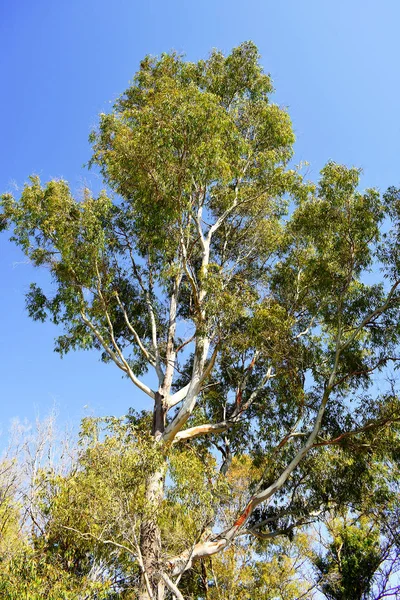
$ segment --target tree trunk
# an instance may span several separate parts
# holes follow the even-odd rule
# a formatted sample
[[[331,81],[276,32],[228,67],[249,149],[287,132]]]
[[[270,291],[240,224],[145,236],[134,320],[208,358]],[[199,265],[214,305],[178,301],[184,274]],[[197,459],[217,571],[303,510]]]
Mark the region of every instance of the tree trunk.
[[[158,523],[158,515],[164,496],[165,464],[160,469],[148,476],[146,484],[146,513],[141,524],[140,537],[140,548],[143,562],[144,572],[142,575],[140,587],[139,600],[164,600],[165,592],[165,582],[160,578],[161,542],[161,534]],[[165,429],[165,410],[164,403],[165,391],[162,389],[156,393],[153,420],[153,429],[152,433],[156,444]]]
[[[165,594],[165,583],[159,574],[162,569],[161,560],[162,543],[160,529],[158,523],[158,516],[164,497],[164,484],[166,468],[166,461],[158,471],[149,475],[146,484],[146,513],[141,524],[140,539],[140,547],[144,572],[142,576],[139,596],[139,600],[164,600]],[[176,357],[174,342],[176,324],[177,296],[182,275],[178,275],[174,282],[174,290],[170,299],[169,323],[166,350],[165,369],[164,377],[154,398],[154,405],[152,433],[155,444],[159,443],[164,433],[166,421],[166,415],[168,407],[166,401],[170,393],[174,372]]]
[[[144,571],[142,575],[139,596],[139,600],[164,600],[164,592],[165,584],[159,577],[161,554],[161,535],[157,520],[158,516],[158,510],[163,499],[165,470],[162,468],[148,477],[146,493],[147,513],[142,522],[140,534],[140,542]],[[150,587],[152,595],[148,592]]]
[[[208,590],[209,592],[208,577],[207,568],[205,563],[203,559],[201,562],[201,573],[202,583],[204,594],[204,599],[207,600],[209,599],[209,595]]]

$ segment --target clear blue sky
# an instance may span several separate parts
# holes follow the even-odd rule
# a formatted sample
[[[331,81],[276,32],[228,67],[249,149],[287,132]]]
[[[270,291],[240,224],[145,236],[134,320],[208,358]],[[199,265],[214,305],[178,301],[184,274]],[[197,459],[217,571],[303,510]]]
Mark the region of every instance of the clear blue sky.
[[[399,154],[400,123],[399,108],[400,87],[399,46],[400,2],[396,0],[305,0],[301,1],[239,0],[165,1],[107,0],[4,0],[0,5],[0,116],[1,122],[0,191],[16,191],[31,173],[38,173],[43,180],[63,176],[77,191],[85,183],[99,188],[97,177],[83,168],[91,154],[87,139],[100,111],[108,110],[111,101],[126,88],[143,56],[173,49],[184,52],[191,61],[205,57],[213,46],[227,51],[244,40],[254,40],[259,47],[265,69],[272,75],[276,89],[276,101],[288,107],[297,136],[296,153],[298,159],[310,162],[309,176],[315,179],[327,159],[363,167],[363,184],[376,186],[383,190],[390,185],[400,185]],[[43,416],[56,401],[61,421],[77,421],[84,413],[85,404],[96,414],[124,414],[130,405],[137,405],[138,394],[113,366],[102,365],[94,353],[71,354],[62,360],[52,351],[54,327],[31,322],[24,311],[24,294],[30,282],[40,278],[2,235],[0,239],[0,343],[1,397],[0,423],[4,429],[13,416],[31,419],[37,410]]]

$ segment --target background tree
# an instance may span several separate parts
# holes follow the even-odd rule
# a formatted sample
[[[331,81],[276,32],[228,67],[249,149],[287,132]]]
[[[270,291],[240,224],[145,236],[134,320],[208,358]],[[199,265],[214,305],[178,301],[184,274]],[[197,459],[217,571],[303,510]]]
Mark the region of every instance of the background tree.
[[[385,536],[381,528],[382,523],[377,522],[362,515],[347,516],[328,521],[328,531],[330,536],[328,540],[326,534],[320,537],[320,550],[315,556],[313,561],[318,573],[318,586],[326,598],[330,600],[342,600],[353,599],[365,600],[369,599],[374,600],[385,597],[398,597],[400,587],[395,582],[394,574],[399,570],[398,555],[398,540],[391,534]],[[325,546],[326,550],[322,554],[321,549]]]
[[[63,329],[55,348],[62,354],[72,349],[99,348],[104,361],[111,361],[153,402],[152,416],[136,416],[152,465],[142,486],[144,511],[131,508],[138,528],[134,559],[142,574],[140,600],[163,599],[166,587],[180,599],[179,580],[197,562],[229,548],[238,536],[291,531],[331,502],[347,502],[349,471],[367,477],[368,454],[355,451],[367,438],[373,452],[384,432],[396,437],[400,414],[397,393],[373,385],[385,367],[398,361],[399,285],[398,231],[400,207],[398,191],[391,189],[382,199],[376,190],[358,191],[360,171],[328,162],[317,185],[307,183],[291,165],[294,137],[288,113],[270,101],[271,79],[263,73],[255,45],[246,42],[226,56],[215,50],[207,60],[192,64],[176,54],[145,58],[131,86],[117,101],[111,114],[101,115],[98,129],[92,134],[93,154],[91,165],[99,168],[110,191],[94,197],[87,189],[82,200],[76,200],[65,181],[52,181],[44,186],[33,176],[18,200],[7,194],[2,198],[2,222],[34,265],[47,268],[53,279],[48,292],[33,284],[27,298],[28,311],[35,320],[49,318]],[[195,510],[196,501],[188,488],[178,500],[167,521],[160,520],[168,493],[166,474],[177,451],[182,465],[200,463],[210,470],[215,449],[221,454],[208,481],[213,500],[204,509],[195,535],[184,545],[185,513]],[[220,529],[218,463],[224,476],[233,455],[250,455],[259,473],[249,486],[246,501],[229,525]],[[319,476],[337,464],[335,488]],[[133,455],[142,437],[132,436]],[[83,521],[81,534],[90,536]],[[367,275],[373,266],[374,282]]]
[[[369,479],[369,490],[362,493],[361,502],[352,502],[349,509],[342,505],[339,509],[332,508],[332,514],[321,519],[322,527],[319,531],[319,540],[318,549],[311,561],[316,565],[318,576],[318,586],[328,599],[345,599],[378,600],[385,597],[398,597],[400,590],[395,574],[399,571],[399,529],[398,525],[399,503],[399,474],[395,464],[388,461],[389,451],[385,457],[385,465],[375,458],[372,475]]]
[[[0,491],[1,495],[0,520],[1,535],[0,550],[0,594],[6,600],[39,600],[45,597],[51,600],[95,598],[99,600],[112,600],[113,582],[99,562],[91,547],[83,548],[82,539],[73,547],[64,543],[65,536],[51,540],[49,523],[54,527],[54,507],[49,511],[50,503],[56,507],[55,496],[60,494],[60,489],[51,489],[50,482],[62,481],[73,469],[76,450],[70,438],[57,439],[53,414],[43,421],[37,420],[34,425],[15,423],[0,465]]]
[[[352,523],[332,523],[331,533],[333,538],[326,555],[319,557],[316,561],[316,565],[321,574],[323,583],[321,587],[324,594],[329,600],[338,600],[351,598],[358,599],[367,598],[372,586],[374,574],[381,562],[381,550],[379,540],[379,531],[373,524],[362,519]]]

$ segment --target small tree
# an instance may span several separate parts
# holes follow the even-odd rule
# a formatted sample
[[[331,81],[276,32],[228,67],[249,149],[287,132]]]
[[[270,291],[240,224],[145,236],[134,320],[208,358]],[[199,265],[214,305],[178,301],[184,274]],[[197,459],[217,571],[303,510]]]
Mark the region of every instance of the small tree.
[[[208,60],[192,63],[175,54],[144,58],[132,84],[117,101],[111,114],[101,114],[98,129],[92,134],[93,154],[91,165],[99,168],[114,197],[105,191],[95,198],[87,189],[82,200],[75,199],[65,181],[52,181],[44,186],[33,176],[18,200],[7,194],[2,197],[2,225],[12,227],[12,240],[19,245],[34,265],[47,268],[53,279],[53,293],[47,293],[33,283],[27,297],[28,312],[35,320],[49,318],[63,329],[55,348],[62,354],[75,349],[98,348],[104,361],[112,361],[153,404],[152,416],[137,417],[138,427],[147,428],[148,452],[155,458],[144,484],[144,511],[139,511],[139,534],[135,557],[142,574],[140,600],[163,599],[166,586],[180,599],[177,580],[196,562],[228,549],[238,535],[290,530],[331,502],[349,502],[366,489],[370,456],[394,443],[400,408],[396,394],[372,387],[376,374],[398,359],[400,266],[397,245],[400,210],[399,194],[393,188],[382,199],[376,190],[358,191],[360,171],[328,162],[317,185],[307,183],[291,165],[294,137],[288,113],[269,100],[273,90],[270,78],[263,73],[255,45],[245,42],[226,57],[214,50]],[[248,454],[256,462],[258,477],[249,487],[246,503],[224,531],[219,530],[219,496],[215,493],[211,512],[199,526],[197,541],[169,556],[163,537],[174,538],[176,521],[172,513],[168,528],[160,522],[166,491],[166,471],[173,452],[179,451],[189,465],[196,451],[219,450],[222,475],[234,454]],[[361,485],[351,491],[348,482],[356,474]],[[218,485],[217,464],[214,476],[208,486]],[[153,372],[153,379],[142,379],[147,370]],[[374,280],[365,276],[374,267]]]
[[[315,564],[322,578],[321,589],[328,600],[361,600],[367,597],[371,589],[374,575],[382,560],[382,555],[379,540],[379,530],[373,523],[361,518],[354,523],[350,523],[338,521],[331,523],[331,529],[332,539],[326,554],[317,558]]]

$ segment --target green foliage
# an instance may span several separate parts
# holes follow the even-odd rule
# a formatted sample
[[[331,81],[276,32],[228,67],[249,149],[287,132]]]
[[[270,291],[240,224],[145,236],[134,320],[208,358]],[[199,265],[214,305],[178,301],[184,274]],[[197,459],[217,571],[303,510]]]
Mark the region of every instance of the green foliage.
[[[94,151],[89,165],[100,170],[109,192],[75,198],[65,181],[52,181],[44,185],[32,176],[18,199],[2,195],[0,222],[35,267],[45,267],[53,280],[49,290],[32,283],[26,304],[31,318],[54,321],[62,330],[54,348],[61,354],[76,349],[98,349],[103,361],[111,361],[154,402],[154,413],[132,414],[126,419],[87,419],[82,426],[79,457],[67,475],[41,472],[40,508],[46,525],[36,541],[27,541],[35,566],[57,564],[63,576],[84,579],[100,563],[113,584],[121,575],[120,593],[130,594],[129,583],[147,565],[154,591],[161,572],[180,562],[177,556],[211,540],[229,545],[247,521],[251,535],[287,538],[268,549],[244,541],[240,551],[252,553],[251,573],[239,567],[252,592],[292,598],[299,593],[298,581],[278,592],[269,565],[290,580],[293,561],[275,558],[295,543],[295,530],[336,506],[367,515],[393,500],[393,478],[398,466],[400,409],[396,385],[387,368],[398,366],[400,326],[399,191],[391,187],[382,197],[375,189],[359,190],[360,170],[330,162],[322,169],[318,183],[308,182],[292,165],[294,136],[288,112],[271,102],[272,82],[262,69],[255,45],[246,41],[226,56],[214,50],[207,59],[192,63],[175,53],[145,58],[131,84],[89,137]],[[361,526],[338,534],[345,549],[348,573],[374,563],[375,544],[368,546]],[[238,559],[234,551],[219,560],[220,571],[234,569]],[[149,370],[156,372],[156,390],[151,387],[140,378]],[[241,495],[229,479],[233,470],[244,487]],[[18,502],[1,505],[11,515],[19,514]],[[186,574],[181,583],[195,595],[194,581]],[[198,589],[206,587],[204,568],[197,572]],[[253,552],[263,552],[269,560],[257,561]],[[320,568],[331,571],[330,554]],[[269,502],[261,504],[260,494],[265,492]],[[237,586],[231,594],[249,593]],[[15,519],[10,517],[10,540]]]
[[[43,553],[35,551],[28,547],[23,551],[14,554],[11,560],[6,563],[1,563],[0,574],[0,589],[1,597],[5,600],[40,600],[44,598],[51,600],[76,600],[78,594],[85,594],[87,598],[92,598],[98,600],[111,600],[108,582],[97,583],[78,573],[73,573],[72,569],[65,569],[59,557],[48,557]]]
[[[318,557],[315,561],[316,566],[323,578],[322,591],[329,600],[361,600],[368,597],[375,572],[382,561],[382,553],[380,545],[379,530],[374,523],[365,518],[360,518],[353,524],[338,520],[331,523],[332,542],[326,555]]]
[[[196,599],[205,597],[211,600],[247,600],[251,598],[255,600],[274,600],[278,599],[294,600],[307,591],[310,586],[301,567],[307,559],[312,557],[311,539],[303,533],[290,538],[283,536],[264,540],[257,537],[242,536],[223,554],[217,555],[196,565],[192,573],[182,579],[182,591],[185,598]],[[226,476],[226,488],[222,497],[219,512],[223,525],[228,525],[234,516],[243,509],[250,484],[260,478],[260,472],[254,466],[249,456],[234,457]]]
[[[146,366],[134,343],[135,339],[124,318],[124,309],[145,344],[150,341],[150,329],[142,283],[149,277],[163,289],[167,288],[181,260],[179,246],[182,236],[193,243],[190,260],[195,262],[198,255],[197,233],[191,216],[205,201],[210,217],[219,218],[230,205],[241,188],[239,208],[215,238],[215,267],[197,275],[206,279],[209,301],[205,300],[210,320],[220,322],[220,333],[241,316],[245,307],[255,302],[252,284],[259,275],[255,270],[252,279],[239,273],[228,279],[224,268],[236,254],[237,244],[251,248],[246,264],[276,249],[281,234],[279,220],[288,205],[284,195],[300,185],[300,180],[294,171],[285,170],[294,139],[288,114],[268,100],[272,89],[270,78],[262,73],[255,45],[247,43],[237,48],[226,58],[214,51],[206,62],[187,63],[178,55],[164,55],[159,59],[146,57],[132,85],[119,99],[110,115],[101,115],[99,129],[91,135],[94,151],[91,165],[98,165],[107,183],[121,195],[123,202],[112,202],[103,191],[97,199],[86,190],[82,201],[73,198],[65,181],[53,181],[43,187],[36,176],[30,179],[18,202],[9,195],[3,196],[3,222],[13,226],[13,239],[36,266],[46,266],[52,274],[56,292],[50,297],[34,284],[27,298],[28,311],[33,318],[43,320],[48,316],[66,332],[57,339],[56,350],[63,354],[71,349],[96,347],[103,349],[103,359],[110,360],[116,351],[112,339],[130,354],[127,361],[135,373],[142,373]],[[179,311],[198,322],[192,288]],[[157,307],[159,336],[163,337],[164,313],[150,289],[151,299]],[[244,293],[249,297],[240,311],[238,299],[244,300]],[[114,329],[111,335],[106,311]],[[140,256],[146,257],[147,266],[140,261]],[[182,298],[188,282],[183,281]]]

